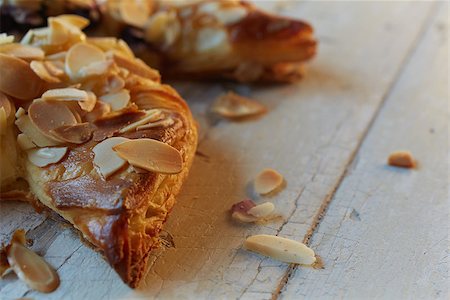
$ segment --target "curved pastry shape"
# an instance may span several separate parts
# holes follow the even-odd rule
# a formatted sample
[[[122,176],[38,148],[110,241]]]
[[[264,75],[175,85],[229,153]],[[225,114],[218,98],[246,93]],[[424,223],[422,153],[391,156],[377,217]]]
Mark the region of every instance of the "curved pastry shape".
[[[87,24],[86,20],[77,16],[68,15],[49,19],[49,27],[29,31],[20,44],[8,43],[0,45],[0,53],[5,46],[15,51],[0,55],[0,64],[11,68],[7,76],[17,76],[24,72],[36,74],[25,82],[8,81],[8,86],[0,85],[1,160],[7,161],[9,167],[14,162],[19,167],[2,177],[2,195],[15,195],[11,177],[26,179],[33,194],[45,205],[73,224],[93,247],[101,252],[128,286],[136,287],[144,275],[150,251],[160,245],[158,236],[175,202],[175,198],[190,169],[197,143],[197,128],[187,105],[174,89],[161,83],[159,73],[135,57],[124,42],[113,38],[87,39],[80,29]],[[17,100],[17,94],[28,86],[42,87],[32,98]],[[138,147],[126,147],[119,154],[114,147],[131,141],[142,140]],[[26,56],[30,48],[42,50],[42,56],[37,59]]]
[[[59,5],[40,6],[38,15],[35,7],[21,7],[22,23],[37,23],[40,15],[52,15],[70,12],[89,16],[93,22],[92,30],[99,35],[113,35],[125,39],[137,54],[148,63],[168,74],[178,77],[198,77],[202,78],[223,77],[243,82],[267,81],[282,82],[294,81],[303,75],[302,64],[316,54],[317,43],[313,35],[313,28],[305,22],[267,13],[244,1],[230,0],[189,0],[169,1],[158,0],[92,1],[59,1]],[[14,16],[11,12],[19,8],[11,7],[4,10],[7,15]],[[56,2],[50,0],[42,2]]]

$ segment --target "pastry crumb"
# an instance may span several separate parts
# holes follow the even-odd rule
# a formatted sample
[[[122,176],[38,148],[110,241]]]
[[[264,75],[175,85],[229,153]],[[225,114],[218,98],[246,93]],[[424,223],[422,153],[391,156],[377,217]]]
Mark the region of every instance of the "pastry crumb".
[[[417,164],[416,161],[410,151],[395,151],[389,155],[388,162],[389,165],[392,166],[406,168],[415,168]]]

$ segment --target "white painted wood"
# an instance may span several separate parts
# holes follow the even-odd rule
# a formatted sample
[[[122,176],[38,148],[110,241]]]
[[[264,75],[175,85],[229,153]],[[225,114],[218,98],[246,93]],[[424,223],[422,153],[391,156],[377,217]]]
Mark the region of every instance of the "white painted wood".
[[[262,233],[277,234],[302,240],[323,201],[334,189],[385,94],[396,79],[407,55],[414,47],[433,5],[429,3],[370,2],[366,3],[305,3],[293,2],[286,13],[309,20],[315,25],[321,43],[318,56],[311,66],[304,81],[289,86],[249,87],[231,84],[207,84],[181,83],[176,85],[188,101],[202,126],[202,135],[199,150],[203,155],[197,157],[188,180],[185,185],[166,228],[175,238],[176,248],[154,252],[152,259],[154,263],[144,284],[140,289],[133,291],[125,286],[118,277],[96,253],[82,245],[70,231],[57,229],[55,234],[44,240],[36,239],[35,247],[57,267],[62,281],[61,287],[55,292],[46,296],[26,289],[21,283],[11,278],[0,287],[0,295],[6,299],[25,296],[37,299],[79,299],[198,298],[270,298],[286,270],[286,265],[243,251],[240,247],[245,237],[251,234]],[[287,187],[272,199],[284,220],[263,226],[241,225],[231,222],[227,212],[232,204],[252,195],[249,184],[254,176],[264,167],[274,167],[286,177]],[[232,123],[214,120],[206,113],[208,107],[217,95],[230,88],[252,95],[270,108],[270,113],[258,120],[245,123]],[[29,232],[37,237],[49,220]],[[11,228],[22,224],[7,222]],[[7,224],[0,218],[0,228]]]
[[[394,88],[358,154],[349,174],[338,190],[312,242],[312,246],[325,261],[325,270],[298,269],[282,293],[281,299],[449,299],[449,254],[448,250],[449,210],[449,115],[448,38],[449,21],[448,2],[440,4],[438,17],[428,28],[426,35],[412,57],[404,73]],[[409,149],[417,158],[420,166],[415,170],[408,170],[385,166],[389,153],[399,149]]]

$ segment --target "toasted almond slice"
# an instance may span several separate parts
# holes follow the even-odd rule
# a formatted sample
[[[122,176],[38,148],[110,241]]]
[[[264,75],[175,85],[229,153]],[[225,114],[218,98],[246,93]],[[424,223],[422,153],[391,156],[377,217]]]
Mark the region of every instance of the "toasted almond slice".
[[[51,75],[59,78],[63,77],[65,75],[64,68],[64,63],[60,61],[43,61],[44,65],[48,71]]]
[[[125,87],[125,81],[118,75],[111,75],[107,80],[107,84],[104,86],[103,93],[104,94],[119,92],[121,90]]]
[[[152,7],[149,6],[154,2],[149,1],[129,0],[127,1],[120,1],[118,6],[119,10],[120,16],[124,23],[137,27],[142,28],[145,23],[150,15]]]
[[[267,194],[273,191],[281,186],[284,180],[282,175],[276,171],[272,169],[264,169],[262,172],[257,175],[254,181],[254,188],[257,193],[262,194]]]
[[[67,53],[67,51],[61,51],[63,52],[59,52],[49,55],[45,56],[46,60],[55,61],[65,61]]]
[[[87,101],[88,99],[88,95],[86,91],[74,88],[61,88],[59,89],[54,89],[48,90],[42,95],[42,99],[46,101]]]
[[[57,101],[46,101],[38,99],[33,101],[29,108],[29,116],[31,121],[39,130],[42,134],[49,138],[55,139],[55,136],[52,135],[50,131],[57,128],[62,126],[73,125],[77,124],[77,121],[73,113],[64,103]]]
[[[39,167],[43,167],[47,166],[51,164],[57,163],[67,154],[68,148],[66,147],[48,147],[42,148],[31,149],[27,151],[28,159],[35,165]]]
[[[19,108],[15,114],[15,116],[17,119],[26,114],[26,111],[22,108],[24,107],[19,107]]]
[[[161,110],[157,109],[154,109],[146,111],[146,116],[143,118],[120,129],[118,133],[123,133],[132,131],[137,129],[139,126],[144,125],[154,120],[158,120],[159,117],[160,119],[161,114]]]
[[[63,44],[67,42],[69,38],[69,32],[65,25],[57,18],[51,17],[49,17],[48,20],[50,30],[49,39],[49,43],[52,45],[59,45]]]
[[[183,165],[183,160],[179,151],[168,144],[151,139],[138,139],[136,140],[130,140],[121,144],[114,146],[113,149],[121,157],[126,160],[132,165],[149,171],[167,174],[175,174],[181,172]]]
[[[116,38],[110,37],[90,37],[87,39],[87,43],[91,44],[101,49],[106,52],[111,50],[120,52],[121,54],[126,56],[130,58],[134,58],[134,55],[132,51],[126,43],[122,40]]]
[[[248,214],[254,216],[258,218],[264,218],[270,216],[273,212],[275,208],[275,207],[272,203],[268,202],[266,202],[264,203],[251,208],[247,211]]]
[[[31,288],[44,293],[48,293],[54,291],[59,286],[60,282],[59,277],[55,270],[40,256],[20,243],[12,242],[7,251],[7,256],[8,262],[18,277],[22,280]]]
[[[80,69],[93,63],[104,61],[106,60],[106,56],[102,50],[92,45],[85,43],[78,43],[71,47],[67,53],[66,58],[65,64],[66,72],[72,79],[78,78]]]
[[[87,123],[83,123],[67,126],[58,127],[50,132],[57,138],[66,142],[76,144],[81,144],[86,142],[90,140],[92,136],[92,128],[90,123],[85,122]]]
[[[98,171],[105,179],[120,169],[126,164],[126,160],[122,159],[113,149],[113,147],[122,143],[129,141],[129,139],[121,137],[112,137],[104,140],[95,146],[92,150],[94,154],[94,159],[93,161]]]
[[[89,25],[90,21],[87,19],[78,15],[70,14],[64,14],[62,15],[58,15],[57,19],[66,23],[68,23],[76,27],[81,30],[85,28]]]
[[[176,122],[171,118],[166,118],[155,122],[153,122],[143,125],[137,127],[136,129],[137,131],[151,129],[151,128],[162,127],[168,127],[174,124]]]
[[[0,83],[0,90],[6,94],[22,100],[30,100],[35,98],[40,95],[44,82],[37,76],[26,62],[18,58],[3,54],[0,54],[0,69],[2,73]],[[24,88],[24,83],[26,83],[26,88]]]
[[[264,255],[283,262],[307,265],[312,265],[316,260],[314,251],[302,243],[292,240],[276,236],[263,234],[261,235],[256,235],[248,237],[244,243],[244,248],[251,251]]]
[[[113,111],[117,111],[122,109],[129,105],[130,98],[130,94],[128,90],[126,89],[122,89],[122,90],[116,93],[103,95],[99,99],[104,102],[110,104]]]
[[[116,53],[112,53],[112,57],[118,66],[124,68],[128,70],[135,75],[140,76],[147,79],[154,80],[160,82],[160,73],[156,70],[151,68],[147,65],[141,60],[136,58],[131,58],[121,54]]]
[[[20,131],[27,135],[32,141],[35,144],[40,147],[56,146],[61,143],[54,138],[50,138],[42,134],[40,130],[32,123],[28,115],[24,114],[17,119],[15,123],[18,127]]]
[[[212,111],[218,114],[223,117],[231,119],[240,119],[260,115],[267,111],[266,107],[259,103],[251,99],[244,97],[238,95],[232,92],[228,92],[227,94],[220,96],[216,102],[212,105]]]
[[[79,77],[85,79],[91,77],[99,76],[108,73],[108,71],[112,66],[114,64],[113,61],[108,59],[109,60],[94,62],[79,69]]]
[[[48,70],[45,65],[42,61],[31,61],[30,66],[34,73],[38,76],[43,80],[50,83],[58,83],[62,81],[57,77],[53,76]]]
[[[14,36],[12,35],[8,35],[5,33],[0,33],[0,45],[2,45],[9,44],[14,42]]]
[[[22,133],[20,133],[17,137],[17,142],[19,146],[22,150],[27,150],[31,149],[36,148],[36,146],[32,141],[26,134]]]
[[[27,61],[36,60],[41,60],[43,59],[45,55],[43,50],[39,48],[26,45],[24,45],[17,43],[10,43],[12,44],[8,44],[0,45],[0,53],[13,56]]]
[[[388,164],[392,166],[400,167],[405,168],[413,168],[416,166],[416,162],[411,152],[407,151],[396,151],[392,153],[391,153],[388,159]]]
[[[231,216],[232,218],[233,219],[243,223],[250,223],[257,222],[259,219],[260,218],[250,215],[239,212],[233,212]]]
[[[85,120],[87,120],[89,122],[94,122],[95,120],[100,118],[111,112],[111,106],[101,101],[96,101],[96,103],[93,110],[87,114],[85,116]]]
[[[97,100],[97,99],[96,95],[92,92],[88,91],[87,94],[88,94],[88,98],[84,101],[79,101],[78,103],[82,110],[86,111],[87,112],[91,112],[95,107]]]

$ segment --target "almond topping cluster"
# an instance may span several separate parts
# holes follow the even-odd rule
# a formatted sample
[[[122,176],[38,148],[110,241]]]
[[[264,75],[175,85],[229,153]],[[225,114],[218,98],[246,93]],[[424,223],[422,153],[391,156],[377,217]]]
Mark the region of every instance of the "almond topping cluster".
[[[173,126],[175,122],[173,115],[164,103],[166,88],[161,85],[159,73],[135,57],[125,42],[115,38],[87,37],[81,30],[89,25],[89,20],[75,15],[61,15],[49,18],[47,27],[29,30],[19,43],[14,43],[14,37],[0,34],[0,66],[2,73],[0,84],[0,126],[2,130],[9,126],[7,120],[14,122],[19,130],[17,141],[20,148],[27,153],[29,161],[41,168],[61,161],[72,148],[93,140],[100,143],[93,149],[94,163],[102,178],[106,178],[128,163],[141,172],[148,171],[172,174],[182,171],[182,158],[178,150],[166,144],[147,139],[131,140],[118,135]],[[141,6],[132,1],[121,1],[117,11],[127,20],[141,25],[152,9],[149,5]],[[15,106],[21,107],[15,112]]]

